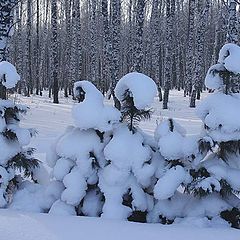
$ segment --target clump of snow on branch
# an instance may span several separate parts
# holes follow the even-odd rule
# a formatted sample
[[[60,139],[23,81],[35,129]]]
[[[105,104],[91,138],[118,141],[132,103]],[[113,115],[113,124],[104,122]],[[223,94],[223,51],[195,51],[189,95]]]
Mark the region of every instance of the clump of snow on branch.
[[[240,104],[240,99],[235,95],[228,95],[220,93],[216,93],[203,100],[199,106],[197,110],[197,114],[205,124],[205,128],[207,132],[212,139],[216,141],[225,141],[236,140],[240,139],[240,122],[236,120],[240,118],[240,112],[239,108]]]
[[[223,88],[223,80],[221,76],[220,77],[220,72],[226,71],[223,65],[221,64],[217,64],[212,66],[211,66],[208,71],[205,80],[205,84],[207,88],[215,90],[216,88],[216,90],[220,89],[219,90]]]
[[[224,66],[227,70],[227,71],[231,72],[235,74],[239,74],[240,72],[240,48],[238,45],[231,43],[227,43],[229,44],[225,44],[221,49],[219,53],[219,57],[218,62]]]
[[[116,96],[120,102],[123,101],[126,90],[130,91],[134,100],[134,106],[138,109],[144,109],[151,106],[152,102],[153,102],[154,98],[157,94],[157,88],[155,82],[149,77],[141,73],[134,72],[130,73],[129,73],[121,78],[118,82],[116,86],[115,91]]]
[[[179,124],[174,120],[173,119],[169,119],[164,121],[160,124],[157,127],[154,134],[156,140],[161,154],[165,159],[170,160],[179,159],[190,156],[192,154],[197,152],[197,138],[193,136],[187,136],[186,134],[186,130]]]
[[[10,63],[6,61],[2,61],[1,63],[0,61],[0,79],[3,85],[8,89],[15,87],[15,86],[20,79],[20,77],[16,70],[15,66]]]

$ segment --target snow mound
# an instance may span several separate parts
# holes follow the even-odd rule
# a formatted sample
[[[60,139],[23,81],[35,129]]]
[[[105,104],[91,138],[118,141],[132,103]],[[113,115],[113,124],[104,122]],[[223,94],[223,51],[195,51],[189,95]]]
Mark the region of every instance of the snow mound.
[[[2,82],[3,85],[8,89],[15,87],[15,86],[20,79],[20,77],[18,73],[17,72],[16,68],[10,63],[6,61],[2,61],[1,63],[0,61],[0,78]]]
[[[184,182],[186,178],[186,172],[183,167],[179,166],[177,166],[169,169],[164,176],[160,178],[155,186],[154,191],[154,195],[156,199],[162,200],[167,199],[173,196],[180,184]]]
[[[240,99],[235,95],[226,95],[222,93],[217,93],[210,96],[201,102],[197,109],[197,114],[202,121],[204,122],[206,130],[211,138],[216,141],[221,141],[240,140],[240,122],[235,119],[240,119],[240,112],[239,108],[240,104]]]
[[[232,43],[228,43],[223,46],[219,53],[219,57],[218,62],[222,64],[228,71],[233,73],[235,74],[239,74],[240,72],[240,47],[237,45]]]
[[[91,83],[87,81],[79,81],[74,84],[74,89],[75,95],[79,98],[81,102],[75,105],[72,110],[72,115],[75,121],[76,126],[82,130],[86,130],[92,128],[103,132],[106,131],[110,131],[115,123],[119,123],[121,115],[119,111],[115,108],[110,106],[105,106],[103,103],[104,98],[101,92]]]
[[[9,207],[10,209],[17,210],[21,210],[29,212],[35,212],[40,213],[48,211],[48,210],[55,201],[59,198],[62,191],[63,187],[61,183],[57,181],[53,181],[48,185],[44,185],[28,182],[30,181],[26,181],[21,184],[21,185],[19,189],[14,196],[13,200]]]
[[[67,216],[76,215],[76,212],[74,206],[69,205],[64,202],[60,200],[57,200],[52,206],[49,212],[51,214],[61,216]]]
[[[135,72],[131,72],[133,73],[129,73],[121,78],[117,84],[115,90],[116,97],[117,97],[119,101],[123,101],[124,95],[127,90],[129,90],[133,96],[134,104],[137,109],[144,109],[152,104],[154,98],[157,94],[157,87],[154,81],[149,77],[141,73]]]

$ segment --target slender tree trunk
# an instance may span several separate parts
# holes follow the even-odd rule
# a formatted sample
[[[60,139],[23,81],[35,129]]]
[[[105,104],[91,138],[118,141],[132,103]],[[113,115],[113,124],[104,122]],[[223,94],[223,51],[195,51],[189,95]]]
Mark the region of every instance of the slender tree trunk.
[[[164,86],[163,105],[163,109],[167,109],[168,107],[169,92],[171,87],[172,69],[172,55],[173,53],[172,46],[173,48],[172,44],[173,24],[173,17],[175,6],[175,0],[170,0],[172,1],[167,1],[166,6],[166,24],[167,28],[166,39],[165,59],[164,70]]]
[[[206,25],[207,23],[210,5],[210,0],[206,0],[205,6],[201,13],[199,14],[198,21],[198,27],[196,37],[196,45],[195,56],[194,60],[195,60],[193,75],[193,87],[190,100],[190,107],[195,109],[196,105],[196,97],[200,98],[200,93],[202,85],[201,80],[203,76],[204,62],[204,46]]]
[[[120,57],[120,35],[121,15],[121,1],[119,0],[113,0],[111,1],[112,15],[112,20],[111,24],[112,28],[112,54],[111,58],[112,64],[111,68],[112,78],[110,87],[111,93],[113,97],[115,106],[116,108],[120,109],[120,103],[116,97],[115,96],[114,90],[116,85],[119,78],[119,74],[120,62],[119,63]]]
[[[137,22],[136,31],[135,49],[134,51],[135,55],[134,64],[134,70],[138,72],[142,72],[143,68],[143,59],[144,55],[143,50],[143,29],[144,23],[145,7],[146,1],[144,0],[137,0],[137,4],[136,21]]]
[[[58,83],[58,64],[59,66],[58,57],[58,33],[57,12],[57,0],[52,0],[51,5],[51,29],[52,33],[51,40],[51,58],[52,62],[51,75],[53,86],[52,91],[53,89],[53,103],[59,104],[58,95],[59,88]]]
[[[40,75],[39,77],[40,67],[40,38],[39,34],[40,35],[39,31],[40,25],[40,15],[39,0],[36,0],[37,8],[36,12],[37,11],[36,28],[36,95],[39,95],[40,89]]]
[[[8,45],[10,37],[10,29],[12,28],[13,24],[13,9],[16,4],[17,4],[17,0],[4,0],[6,1],[1,1],[0,4],[1,9],[0,13],[0,61],[4,61],[7,60],[8,56]],[[7,97],[6,89],[1,82],[5,79],[0,79],[0,98],[2,99],[6,99]]]
[[[190,94],[191,93],[192,85],[192,81],[194,58],[194,33],[195,27],[194,23],[195,13],[195,0],[189,0],[189,8],[188,27],[188,38],[187,43],[186,62],[186,70],[185,89],[184,94],[185,96]]]
[[[228,0],[229,2],[229,12],[228,29],[227,35],[226,37],[226,41],[229,43],[233,43],[237,44],[238,42],[238,29],[237,24],[238,26],[237,11],[237,1],[235,0]]]
[[[106,88],[106,83],[110,81],[110,73],[111,55],[111,51],[112,49],[110,31],[109,27],[108,12],[108,0],[102,0],[102,10],[103,28],[103,57],[102,66],[102,77],[105,83],[104,86],[105,84],[104,88]]]

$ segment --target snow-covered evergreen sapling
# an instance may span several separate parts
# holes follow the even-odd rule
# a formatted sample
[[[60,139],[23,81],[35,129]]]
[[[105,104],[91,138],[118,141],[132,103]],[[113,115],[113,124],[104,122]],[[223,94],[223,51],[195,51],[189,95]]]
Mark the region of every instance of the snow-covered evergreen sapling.
[[[143,74],[134,72],[126,75],[120,79],[115,88],[115,95],[121,103],[122,121],[119,125],[114,128],[111,141],[107,145],[104,150],[104,154],[108,164],[100,171],[99,178],[99,185],[105,196],[105,200],[102,217],[116,219],[126,219],[144,222],[146,221],[146,213],[152,208],[153,204],[152,196],[147,193],[147,189],[150,185],[155,168],[151,161],[152,157],[152,150],[146,143],[142,131],[136,127],[140,120],[150,118],[150,112],[149,107],[153,101],[157,93],[157,87],[152,79]]]
[[[63,189],[60,197],[53,205],[50,210],[50,213],[79,215],[92,216],[99,216],[102,210],[102,206],[104,198],[98,186],[98,171],[106,164],[103,152],[104,147],[109,139],[113,125],[120,121],[120,112],[114,108],[103,104],[104,99],[102,93],[91,83],[87,81],[79,81],[74,84],[74,95],[80,102],[73,107],[72,113],[76,126],[71,126],[67,128],[65,132],[57,141],[53,150],[53,157],[49,163],[53,170],[53,178],[57,181],[62,183]]]
[[[25,129],[20,127],[19,124],[21,119],[21,115],[27,113],[27,107],[25,106],[15,104],[12,100],[0,100],[0,169],[0,207],[4,207],[11,202],[14,193],[22,181],[24,177],[31,177],[34,181],[33,177],[33,173],[34,169],[38,167],[39,163],[32,155],[35,149],[31,148],[23,148],[30,143],[30,140],[35,131],[31,129]],[[9,89],[13,88],[20,79],[20,77],[17,72],[15,68],[11,63],[4,61],[0,62],[0,80],[2,85]]]
[[[239,159],[240,147],[240,125],[238,120],[240,116],[239,106],[240,106],[239,94],[230,93],[231,80],[230,76],[240,74],[240,47],[234,44],[227,44],[220,50],[218,64],[211,67],[208,72],[205,81],[207,87],[217,92],[207,97],[199,106],[197,112],[203,122],[205,135],[209,140],[201,143],[201,149],[208,152],[208,154],[199,165],[199,171],[194,173],[195,179],[194,192],[202,198],[214,198],[219,204],[215,206],[215,215],[219,215],[230,223],[235,227],[240,227],[240,222],[239,217],[240,213],[239,209],[240,205],[240,201],[236,194],[240,189],[240,163]],[[212,219],[214,216],[207,216]]]

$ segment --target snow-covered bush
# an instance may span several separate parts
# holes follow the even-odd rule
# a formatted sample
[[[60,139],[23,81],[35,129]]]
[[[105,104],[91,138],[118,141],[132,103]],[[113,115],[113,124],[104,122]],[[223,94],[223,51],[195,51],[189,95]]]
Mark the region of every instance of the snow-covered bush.
[[[51,207],[50,213],[63,214],[93,216],[99,216],[102,210],[103,196],[98,186],[98,171],[105,166],[106,162],[104,157],[103,150],[110,138],[109,136],[114,125],[120,121],[120,112],[115,108],[103,105],[103,95],[96,88],[93,84],[87,81],[80,81],[75,83],[74,88],[75,96],[80,102],[73,107],[72,113],[74,120],[76,126],[71,126],[67,128],[65,132],[57,141],[53,148],[53,153],[50,158],[49,165],[54,168],[52,173],[54,180],[62,183],[63,189],[59,197]]]
[[[107,161],[105,167],[99,172],[99,186],[104,194],[105,200],[101,217],[116,219],[127,219],[135,221],[146,221],[146,213],[152,209],[153,205],[153,198],[149,193],[149,188],[151,185],[153,176],[156,168],[153,159],[154,153],[141,130],[137,127],[137,123],[141,120],[150,118],[151,110],[149,108],[157,93],[157,89],[155,84],[152,79],[143,74],[134,72],[126,75],[117,83],[115,90],[116,96],[121,103],[122,123],[114,128],[110,141],[104,149],[104,155]]]
[[[34,149],[25,147],[30,143],[31,138],[35,133],[34,129],[22,129],[19,125],[21,119],[21,115],[27,113],[27,107],[25,106],[15,104],[12,100],[0,100],[0,207],[4,207],[11,202],[14,194],[22,182],[24,177],[32,178],[34,181],[34,171],[39,165],[39,161],[32,156]],[[11,63],[5,61],[0,63],[0,80],[2,85],[3,85],[8,89],[14,87],[20,78],[15,68]]]

